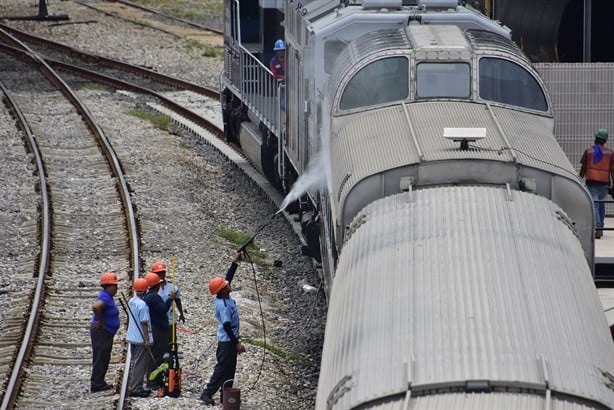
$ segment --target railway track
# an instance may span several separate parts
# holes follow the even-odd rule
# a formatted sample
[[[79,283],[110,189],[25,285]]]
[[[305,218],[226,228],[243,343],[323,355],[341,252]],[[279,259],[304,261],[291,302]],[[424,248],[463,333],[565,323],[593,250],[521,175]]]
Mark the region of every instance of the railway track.
[[[115,0],[116,2],[124,5],[129,7],[145,11],[150,14],[159,18],[163,18],[172,22],[172,23],[185,25],[209,32],[222,36],[224,33],[222,28],[214,27],[210,25],[205,25],[197,23],[193,21],[180,18],[170,15],[159,10],[129,1],[125,0]],[[88,6],[87,4],[77,0],[76,3]],[[149,27],[156,28],[158,27],[151,26]]]
[[[22,292],[11,294],[11,306],[23,313],[3,335],[3,340],[15,341],[17,346],[3,363],[7,382],[1,408],[80,408],[84,406],[93,408],[122,407],[126,397],[128,353],[123,344],[115,343],[107,378],[116,384],[115,392],[92,394],[86,404],[82,402],[67,403],[62,386],[79,384],[88,391],[91,360],[89,329],[92,303],[99,292],[98,279],[102,272],[115,271],[126,289],[139,271],[139,243],[137,226],[129,194],[119,161],[105,135],[75,94],[51,68],[26,49],[15,59],[15,47],[10,54],[4,54],[1,64],[4,100],[14,114],[16,122],[27,138],[29,148],[36,160],[41,196],[39,237],[40,249],[38,259],[32,263],[39,268],[32,274],[39,280],[30,282]]]
[[[173,112],[204,129],[225,143],[221,120],[216,123],[212,122],[210,116],[204,116],[186,106],[186,101],[190,101],[193,106],[204,107],[219,111],[220,94],[217,90],[189,82],[178,78],[158,73],[150,69],[97,55],[73,48],[63,44],[30,34],[0,23],[0,30],[4,31],[5,35],[0,31],[0,40],[4,41],[6,49],[9,53],[14,46],[10,37],[16,38],[32,47],[50,67],[121,90],[125,90],[152,97]],[[233,146],[234,150],[242,155],[237,147]]]
[[[63,191],[61,180],[77,174],[91,176],[83,181],[94,190],[95,201],[103,197],[114,203],[118,203],[116,195],[111,195],[110,190],[116,190],[112,179],[93,177],[108,174],[102,168],[108,167],[107,161],[91,158],[98,149],[89,142],[71,141],[62,149],[63,142],[51,139],[45,142],[44,137],[59,138],[43,130],[55,129],[45,110],[48,106],[68,112],[72,110],[60,95],[67,94],[72,103],[79,105],[78,99],[54,70],[65,72],[119,89],[154,97],[161,104],[151,104],[155,109],[173,117],[176,122],[201,134],[210,134],[209,140],[254,178],[262,178],[249,166],[236,146],[226,143],[222,129],[208,118],[184,107],[185,93],[210,100],[210,104],[219,104],[217,91],[136,66],[84,52],[0,24],[0,49],[14,60],[13,72],[28,73],[27,77],[15,75],[17,88],[25,81],[30,89],[46,92],[12,97],[9,84],[4,90],[7,99],[29,138],[29,145],[36,158],[41,187],[50,186],[51,196],[46,189],[41,189],[42,206],[41,259],[35,262],[40,268],[37,274],[39,279],[30,291],[13,295],[21,312],[25,310],[32,295],[31,313],[19,316],[30,317],[27,323],[17,323],[11,327],[13,335],[6,338],[12,341],[24,336],[17,344],[23,347],[8,356],[2,363],[7,369],[8,381],[2,408],[30,408],[45,407],[54,402],[54,391],[59,383],[82,383],[86,391],[91,359],[89,335],[82,332],[80,342],[63,341],[62,332],[87,329],[91,314],[89,307],[99,291],[96,277],[87,284],[75,278],[79,273],[71,269],[73,248],[78,247],[80,254],[92,254],[85,249],[113,249],[116,257],[125,261],[113,269],[98,269],[97,275],[106,270],[117,270],[123,283],[131,283],[138,271],[138,257],[130,262],[130,254],[139,254],[135,219],[124,223],[124,215],[132,212],[119,212],[110,205],[99,203],[100,207],[109,208],[98,213],[98,222],[105,220],[97,230],[87,218],[75,224],[69,220],[80,212],[71,209],[78,200],[73,192]],[[116,342],[112,363],[117,394],[98,393],[92,396],[91,406],[123,408],[127,396],[128,350]],[[68,139],[95,133],[110,158],[111,166],[121,173],[121,167],[101,129],[84,107],[76,115],[84,117],[83,123],[76,118]],[[133,225],[134,240],[129,240],[135,247],[128,253],[120,251],[123,247],[113,241],[103,246],[88,242],[92,229],[104,232],[103,226],[113,227],[115,239],[125,237],[128,232],[121,232],[126,225]],[[28,108],[28,116],[18,107],[30,104],[41,94],[46,100],[34,102],[38,108]],[[46,175],[60,175],[58,187],[46,179]],[[29,64],[40,67],[45,76],[36,74],[36,70],[21,61],[30,59]],[[63,394],[56,394],[57,405],[66,407]],[[50,91],[48,86],[37,83],[50,82],[62,90]],[[66,315],[65,305],[70,305],[78,311]],[[68,166],[73,158],[81,158],[80,165]],[[30,50],[24,52],[23,43],[28,43]],[[30,126],[28,117],[37,116]],[[280,195],[271,189],[270,196]],[[31,127],[37,130],[35,140]],[[127,189],[123,196],[129,199]],[[74,148],[85,143],[81,149]]]
[[[198,23],[194,21],[176,17],[157,9],[126,0],[115,0],[112,2],[94,4],[76,0],[74,2],[83,6],[116,18],[120,18],[129,22],[160,31],[179,37],[185,37],[212,45],[213,46],[218,46],[222,44],[221,36],[224,34],[222,27],[213,27],[213,24],[206,25]],[[177,33],[177,27],[184,27],[181,34]],[[132,12],[125,12],[129,8]]]
[[[203,135],[203,128],[200,124],[205,115],[197,115],[196,109],[190,110],[194,112],[187,112],[185,116],[178,114],[169,108],[173,103],[167,104],[163,98],[159,98],[154,92],[163,97],[173,100],[179,105],[186,106],[185,102],[193,97],[182,98],[181,96],[193,95],[200,95],[204,94],[193,90],[187,91],[186,87],[169,85],[163,81],[162,82],[155,80],[143,81],[140,74],[126,74],[126,70],[115,68],[109,68],[102,70],[99,69],[105,66],[99,59],[97,63],[88,62],[86,58],[66,56],[66,53],[48,53],[53,48],[48,44],[43,46],[27,41],[24,36],[21,41],[27,42],[32,48],[39,50],[49,48],[45,54],[45,58],[49,65],[58,71],[71,74],[66,78],[70,78],[69,83],[82,87],[85,83],[82,79],[84,78],[107,85],[116,90],[125,90],[132,96],[137,93],[154,97],[151,101],[156,101],[150,104],[160,111],[166,113],[176,119],[180,117],[178,122],[187,128],[194,130],[201,136]],[[256,391],[253,390],[249,392],[250,399],[246,397],[245,404],[247,409],[256,408],[262,408],[263,403],[274,403],[282,401],[288,404],[288,400],[296,404],[302,400],[296,398],[295,388],[291,387],[287,389],[293,392],[291,396],[288,396],[288,392],[280,393],[277,378],[279,374],[279,368],[275,372],[274,380],[264,381],[269,378],[263,374],[261,380],[257,382],[258,377],[253,369],[262,365],[259,358],[260,354],[258,349],[254,349],[256,359],[249,359],[243,356],[243,361],[247,367],[241,372],[244,376],[243,382],[246,384],[258,383]],[[182,344],[185,349],[187,358],[192,357],[192,361],[184,362],[186,390],[180,399],[174,402],[178,407],[173,408],[191,408],[199,404],[198,399],[199,390],[203,381],[199,379],[207,375],[201,374],[202,370],[200,361],[203,359],[202,344],[202,338],[207,336],[199,336],[199,343],[193,348],[190,344],[189,337],[184,335],[182,338]],[[262,177],[251,169],[251,174],[249,171],[249,165],[245,159],[241,157],[240,153],[236,151],[236,147],[226,145],[220,129],[213,124],[210,143],[224,152],[226,157],[233,156],[232,161],[241,168],[245,168],[250,176]],[[146,230],[152,230],[156,231],[153,247],[153,253],[159,252],[160,243],[164,243],[164,237],[158,233],[167,226],[177,225],[176,218],[170,223],[160,223],[159,216],[155,216],[151,220],[147,220],[142,223],[142,227]],[[132,408],[155,408],[163,403],[155,404],[147,399],[131,399],[129,405]],[[90,399],[87,388],[81,388],[82,393],[78,395],[73,391],[66,390],[64,397],[68,395],[82,401],[84,397],[87,398],[86,404]],[[181,241],[174,237],[172,242],[178,242],[183,244],[183,248],[187,244],[192,242],[192,238],[198,236],[202,238],[203,234],[201,229],[200,231],[193,233],[191,239],[189,236]],[[192,320],[195,320],[197,316],[200,318],[205,318],[209,316],[208,314],[199,314],[193,313],[199,311],[198,307],[194,305],[195,301],[193,299],[189,309],[192,314]],[[297,386],[299,391],[305,387],[305,373],[309,374],[308,378],[313,379],[313,369],[307,372],[301,371],[300,383]],[[109,408],[118,408],[125,404],[118,401],[116,402],[111,401],[105,402],[105,406]],[[209,224],[207,218],[214,216],[216,211],[214,210],[204,218],[204,223],[198,223],[202,227]],[[209,98],[215,106],[214,108],[219,112],[219,97]],[[144,163],[151,160],[154,156],[146,154],[144,158],[142,155],[139,163]],[[198,207],[208,208],[209,199],[207,196],[204,201],[200,201]],[[283,256],[284,264],[293,265],[297,262],[294,258],[287,259]],[[196,257],[184,256],[184,260],[190,267],[190,259],[194,259],[195,263],[200,258]],[[295,295],[291,298],[293,306],[296,306],[302,295],[297,296]],[[244,220],[239,226],[241,230],[251,226],[256,222],[245,224]],[[270,197],[279,204],[283,198],[274,199],[274,196],[280,194],[274,191]],[[262,208],[266,212],[268,202],[253,208],[254,210]],[[85,91],[78,94],[89,95],[97,93]],[[143,187],[135,185],[139,193],[143,193]],[[208,243],[199,241],[195,244],[200,247]],[[282,370],[287,367],[279,363],[272,366],[279,366]],[[115,343],[117,344],[122,338],[121,335],[116,337]],[[311,296],[308,303],[311,310],[313,304]],[[200,325],[193,321],[191,326],[195,326],[198,330]],[[289,320],[285,319],[282,323],[293,323],[292,319]],[[252,404],[257,403],[256,407],[250,407],[249,400],[251,400]],[[273,404],[264,406],[270,408],[278,408]],[[92,397],[96,396],[105,395],[105,393],[95,393]],[[123,148],[119,148],[123,158],[125,153]],[[244,309],[243,314],[248,317],[251,315]],[[250,331],[249,321],[246,321],[247,331]],[[137,87],[148,88],[149,92],[141,90]],[[95,105],[91,112],[98,114]],[[295,269],[296,272],[305,272],[305,269]],[[152,246],[150,240],[149,243],[144,243],[144,246]],[[276,394],[270,395],[270,389],[274,390]],[[251,198],[257,198],[252,190]],[[136,97],[140,103],[143,101],[141,97]],[[209,258],[213,260],[216,257],[210,254]],[[85,305],[89,306],[92,302],[88,300]],[[173,245],[166,245],[168,249],[172,249]],[[182,209],[180,214],[185,214],[186,210]],[[290,406],[294,408],[305,408],[300,406]],[[179,95],[179,98],[172,97],[173,94]],[[100,110],[101,115],[109,115]],[[267,362],[272,358],[267,354]],[[199,370],[194,371],[194,366],[199,367]],[[216,254],[219,249],[219,243],[216,247]],[[224,211],[218,215],[224,217]],[[91,406],[98,409],[98,404]],[[277,277],[268,279],[276,281]],[[5,51],[12,55],[13,51]],[[142,212],[143,206],[138,206]],[[136,66],[138,70],[144,68]],[[273,248],[273,245],[269,245],[268,248]],[[189,291],[187,293],[188,297],[191,295]],[[151,72],[156,73],[154,70],[148,70]],[[240,186],[245,187],[245,182]],[[221,264],[226,264],[224,259]],[[203,274],[199,272],[199,278]],[[200,284],[200,278],[196,283]],[[288,386],[292,385],[290,380]],[[203,105],[196,103],[196,106]],[[132,169],[129,174],[132,176]],[[82,376],[89,377],[89,374]],[[119,77],[122,81],[117,81]],[[87,85],[83,90],[87,90]],[[237,226],[234,222],[232,226]],[[191,220],[188,224],[192,225]],[[267,363],[266,367],[271,366]],[[298,262],[296,266],[301,265]],[[197,361],[194,363],[194,357]],[[195,121],[190,120],[192,117]],[[147,72],[146,68],[143,72]],[[105,92],[101,94],[109,94]],[[201,140],[196,144],[200,144]],[[176,162],[173,166],[177,166]],[[148,252],[152,252],[151,248]],[[138,407],[142,405],[146,407]],[[283,285],[284,290],[286,285]],[[81,68],[74,68],[78,66]]]

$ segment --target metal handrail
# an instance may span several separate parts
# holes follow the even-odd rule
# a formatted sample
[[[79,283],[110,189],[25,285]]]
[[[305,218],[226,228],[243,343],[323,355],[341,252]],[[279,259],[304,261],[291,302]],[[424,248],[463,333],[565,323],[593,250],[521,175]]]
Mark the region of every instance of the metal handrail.
[[[603,203],[605,204],[610,203],[614,203],[614,198],[613,200],[609,200],[605,199],[603,200],[593,200],[593,202],[598,203]],[[595,225],[595,229],[601,229],[599,230],[606,231],[614,231],[614,227],[610,228],[604,228],[606,227],[600,228],[599,228],[596,226]]]
[[[271,71],[260,60],[244,47],[242,45],[239,47],[240,53],[240,86],[241,100],[266,126],[274,134],[279,136],[280,125],[280,97],[281,93],[279,92],[280,82],[275,79]]]

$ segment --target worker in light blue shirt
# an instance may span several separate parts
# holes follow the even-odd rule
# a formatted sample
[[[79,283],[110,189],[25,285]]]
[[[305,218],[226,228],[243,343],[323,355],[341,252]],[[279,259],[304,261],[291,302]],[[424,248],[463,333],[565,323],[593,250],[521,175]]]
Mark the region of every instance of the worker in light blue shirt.
[[[212,396],[221,388],[228,388],[232,387],[236,369],[237,355],[246,351],[240,340],[239,317],[236,301],[230,297],[231,289],[230,284],[234,276],[239,262],[242,258],[242,252],[237,252],[235,258],[227,272],[225,280],[220,277],[213,278],[209,284],[210,294],[215,295],[215,318],[218,322],[217,331],[218,345],[216,353],[217,363],[209,382],[200,396],[201,401],[206,405],[215,405]],[[223,402],[223,395],[220,400]]]
[[[151,346],[154,340],[148,305],[143,299],[149,287],[147,280],[143,278],[139,278],[134,282],[133,287],[134,295],[130,300],[128,304],[129,310],[129,324],[126,339],[130,344],[131,354],[131,362],[132,374],[130,388],[130,396],[137,397],[149,397],[150,391],[143,388],[143,384],[148,369],[152,360]]]

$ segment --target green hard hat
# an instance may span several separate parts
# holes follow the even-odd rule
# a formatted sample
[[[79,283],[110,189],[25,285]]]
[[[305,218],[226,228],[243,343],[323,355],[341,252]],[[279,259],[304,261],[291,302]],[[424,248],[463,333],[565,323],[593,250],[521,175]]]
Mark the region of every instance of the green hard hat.
[[[608,140],[608,131],[605,129],[600,129],[595,133],[595,137],[603,140],[606,141]]]

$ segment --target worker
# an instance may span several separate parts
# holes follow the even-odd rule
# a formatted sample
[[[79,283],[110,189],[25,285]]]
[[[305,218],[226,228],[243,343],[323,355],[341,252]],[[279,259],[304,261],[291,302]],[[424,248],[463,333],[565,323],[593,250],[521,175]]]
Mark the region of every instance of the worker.
[[[596,226],[595,238],[598,239],[602,237],[603,233],[605,213],[605,202],[599,202],[605,200],[608,192],[608,189],[614,181],[614,170],[613,151],[605,147],[608,137],[608,131],[605,129],[599,129],[595,134],[594,144],[585,150],[581,159],[581,165],[580,176],[586,178],[586,184],[594,203],[595,224]]]
[[[222,387],[221,400],[223,404],[223,388],[232,387],[235,374],[238,354],[245,352],[245,348],[240,339],[238,310],[236,303],[230,296],[231,288],[230,286],[239,262],[242,258],[242,252],[237,252],[233,261],[226,275],[226,280],[216,276],[209,282],[209,290],[211,295],[215,295],[215,318],[218,324],[217,329],[217,336],[218,344],[216,354],[217,363],[209,382],[200,396],[201,401],[207,405],[215,405],[213,395]]]
[[[130,396],[135,397],[148,397],[151,392],[143,388],[143,384],[147,371],[150,367],[151,355],[151,347],[154,340],[150,318],[149,309],[146,303],[143,299],[149,287],[148,281],[144,278],[137,278],[132,286],[134,294],[128,303],[129,309],[129,322],[126,339],[130,343],[131,361],[131,371]]]
[[[151,272],[156,273],[162,281],[158,293],[164,302],[165,302],[169,299],[171,292],[174,292],[174,302],[178,312],[178,320],[185,323],[185,318],[181,300],[181,294],[178,287],[171,282],[170,280],[166,279],[167,269],[167,265],[163,262],[157,261],[152,264]],[[172,307],[169,310],[168,315],[169,325],[173,325],[173,315],[174,313]],[[176,333],[174,339],[176,341]]]
[[[92,369],[90,381],[90,389],[91,393],[109,390],[113,389],[113,385],[109,384],[105,381],[106,374],[109,366],[114,336],[117,332],[120,326],[119,310],[113,298],[117,294],[119,281],[116,274],[112,272],[107,272],[102,275],[99,282],[102,289],[92,307],[93,313],[90,328],[90,332],[92,347]]]
[[[144,297],[144,299],[149,309],[153,335],[153,345],[152,350],[154,361],[150,361],[150,365],[147,374],[151,373],[154,370],[163,362],[165,353],[169,350],[170,336],[170,328],[168,320],[168,314],[171,304],[174,299],[174,294],[172,291],[168,299],[165,303],[158,293],[162,281],[157,274],[150,272],[145,277],[150,289]],[[154,388],[161,387],[155,382],[150,381],[147,388]]]
[[[270,69],[275,79],[282,81],[285,79],[285,53],[286,45],[284,41],[280,39],[275,42],[273,50],[274,50],[275,54],[270,61],[269,64]]]

